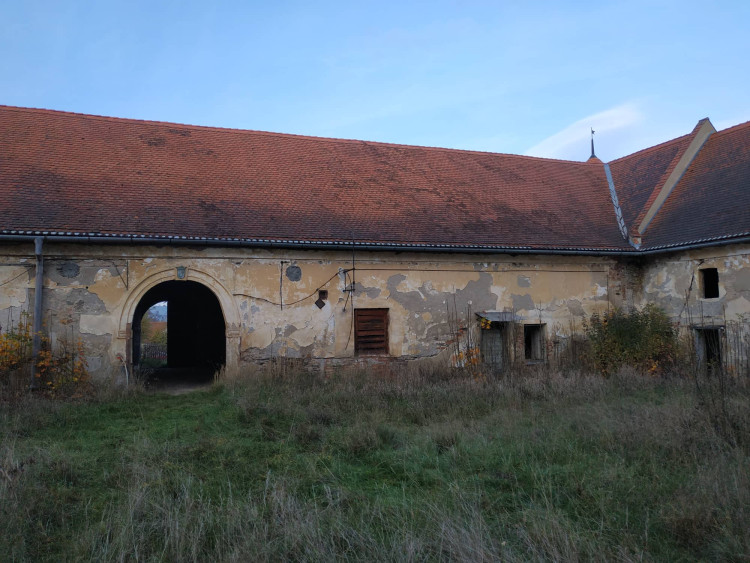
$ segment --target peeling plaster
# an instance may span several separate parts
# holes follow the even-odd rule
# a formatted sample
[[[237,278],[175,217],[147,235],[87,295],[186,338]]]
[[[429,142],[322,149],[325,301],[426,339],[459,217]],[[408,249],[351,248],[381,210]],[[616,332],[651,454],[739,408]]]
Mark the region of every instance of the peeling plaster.
[[[377,298],[381,294],[381,289],[377,287],[364,287],[361,283],[357,282],[354,287],[355,291],[355,295],[365,294],[368,298],[373,299]]]
[[[607,288],[606,286],[602,286],[598,284],[595,284],[594,295],[597,297],[605,297],[607,294]]]
[[[394,357],[425,357],[439,354],[446,344],[448,307],[464,318],[470,305],[471,312],[525,310],[538,315],[535,304],[542,304],[542,322],[559,325],[601,309],[606,298],[606,269],[614,266],[613,260],[584,257],[530,256],[521,263],[506,255],[489,262],[470,255],[421,255],[413,253],[358,253],[355,291],[351,297],[344,290],[347,282],[344,270],[351,267],[351,253],[333,251],[289,251],[176,247],[51,245],[60,263],[74,260],[81,270],[75,280],[45,269],[45,313],[53,325],[68,316],[96,357],[101,358],[101,368],[118,367],[113,355],[126,352],[127,337],[123,310],[137,288],[156,275],[164,280],[175,279],[177,266],[187,267],[188,277],[199,271],[225,287],[227,306],[234,307],[236,324],[227,328],[228,338],[235,338],[235,356],[247,361],[266,360],[280,354],[313,358],[345,358],[353,355],[352,305],[357,308],[387,308],[389,312],[389,352]],[[0,316],[11,307],[27,306],[34,268],[29,276],[22,276],[16,283],[0,288]],[[322,310],[313,305],[318,287],[329,291],[328,300]],[[298,265],[302,273],[300,280],[293,283],[284,275],[290,264]],[[6,266],[2,272],[23,272]],[[11,257],[15,264],[26,257]],[[280,296],[279,275],[283,276]],[[283,309],[277,304],[283,298]]]
[[[82,314],[80,317],[80,330],[82,334],[105,335],[111,335],[115,331],[116,325],[114,325],[111,318],[103,315],[94,315]]]
[[[111,272],[107,269],[102,268],[98,270],[94,278],[94,283],[96,283],[101,282],[109,278],[113,278]]]
[[[571,299],[567,301],[567,306],[570,313],[573,317],[585,317],[586,314],[580,301],[575,299]]]
[[[533,299],[529,293],[522,295],[513,294],[511,295],[513,306],[513,311],[531,311],[536,309]]]

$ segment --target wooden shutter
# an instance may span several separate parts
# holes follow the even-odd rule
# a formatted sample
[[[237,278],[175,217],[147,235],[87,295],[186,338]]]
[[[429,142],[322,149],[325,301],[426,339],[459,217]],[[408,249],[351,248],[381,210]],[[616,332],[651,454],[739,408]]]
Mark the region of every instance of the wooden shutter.
[[[388,354],[388,309],[355,309],[355,351],[359,353]]]

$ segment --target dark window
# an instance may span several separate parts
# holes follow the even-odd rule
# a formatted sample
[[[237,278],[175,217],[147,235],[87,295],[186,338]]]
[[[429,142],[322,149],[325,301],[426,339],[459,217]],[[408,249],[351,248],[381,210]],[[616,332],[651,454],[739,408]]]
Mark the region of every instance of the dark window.
[[[544,329],[544,324],[537,324],[535,325],[524,325],[524,339],[525,359],[533,361],[545,360]]]
[[[365,354],[388,354],[388,309],[355,309],[355,352]]]
[[[719,283],[718,272],[716,268],[706,268],[700,270],[701,274],[701,280],[703,291],[703,298],[719,298]]]

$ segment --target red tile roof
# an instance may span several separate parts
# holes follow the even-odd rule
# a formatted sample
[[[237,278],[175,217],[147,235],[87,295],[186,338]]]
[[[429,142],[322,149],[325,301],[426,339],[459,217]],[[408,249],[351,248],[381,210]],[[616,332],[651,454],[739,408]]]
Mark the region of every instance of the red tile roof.
[[[691,134],[680,137],[659,145],[642,150],[611,162],[610,167],[625,221],[628,227],[637,227],[639,223],[637,219],[650,205],[659,189],[669,176],[691,141],[696,129]]]
[[[649,226],[644,237],[644,249],[674,246],[690,243],[731,238],[750,235],[750,121],[711,135]]]
[[[19,232],[68,232],[98,235],[114,234],[222,239],[301,241],[307,243],[333,241],[422,246],[441,245],[477,248],[555,250],[634,251],[619,232],[603,165],[599,161],[573,162],[510,155],[179,125],[0,106],[0,234]],[[686,136],[611,163],[613,176],[628,227],[641,210],[661,178],[665,178],[691,138]],[[672,239],[674,228],[660,227],[663,240]],[[721,159],[722,144],[707,165]],[[746,131],[741,142],[750,147]]]

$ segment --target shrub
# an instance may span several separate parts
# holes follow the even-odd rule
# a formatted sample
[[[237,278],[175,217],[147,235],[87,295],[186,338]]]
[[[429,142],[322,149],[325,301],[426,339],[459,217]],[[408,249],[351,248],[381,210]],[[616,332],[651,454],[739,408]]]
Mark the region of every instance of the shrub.
[[[31,324],[26,313],[23,313],[17,324],[11,323],[10,327],[4,332],[0,330],[0,387],[5,395],[17,395],[28,381],[32,349],[32,339]]]
[[[614,372],[622,365],[631,365],[643,373],[658,374],[674,363],[677,353],[677,334],[666,314],[656,306],[649,304],[641,310],[625,311],[617,309],[601,314],[595,313],[583,326],[590,345],[589,350],[590,360],[596,370],[607,376]]]
[[[49,396],[72,396],[82,391],[89,384],[88,365],[82,340],[73,340],[72,331],[70,337],[66,334],[58,340],[57,346],[53,350],[49,337],[40,333],[40,348],[35,367],[35,386]],[[10,398],[19,396],[27,387],[34,359],[32,353],[34,335],[28,313],[23,313],[17,324],[13,324],[4,332],[0,332],[0,397]]]

